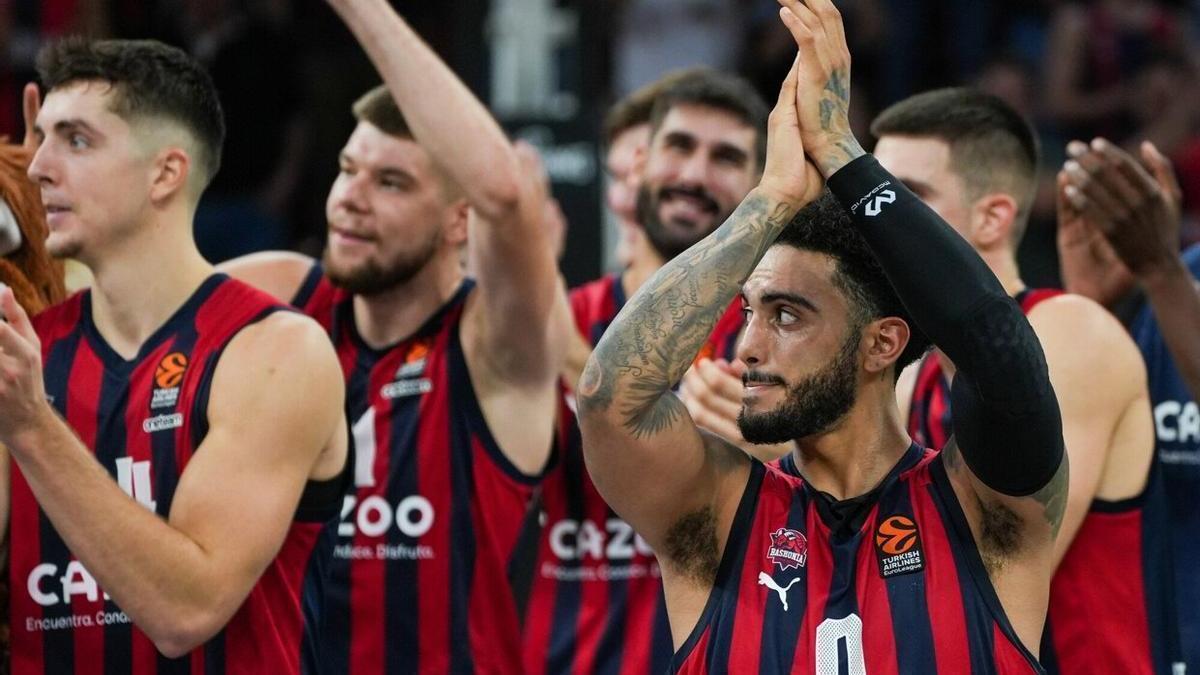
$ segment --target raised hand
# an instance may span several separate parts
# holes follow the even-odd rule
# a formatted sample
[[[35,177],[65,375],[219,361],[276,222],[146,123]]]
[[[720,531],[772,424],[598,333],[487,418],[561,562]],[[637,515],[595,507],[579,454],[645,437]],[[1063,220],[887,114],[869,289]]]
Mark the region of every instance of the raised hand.
[[[796,109],[804,148],[824,176],[828,177],[850,161],[865,153],[851,131],[849,117],[851,59],[845,36],[841,15],[831,0],[779,0],[781,18],[796,42],[799,49]]]
[[[797,92],[799,68],[799,59],[797,59],[781,87],[777,103],[768,120],[768,142],[764,170],[758,187],[797,209],[817,198],[823,186],[821,175],[805,156],[805,146],[801,137],[801,128],[795,103]]]
[[[1068,145],[1069,161],[1065,164],[1063,194],[1079,217],[1102,234],[1120,259],[1136,276],[1143,279],[1179,267],[1178,245],[1181,191],[1170,163],[1151,143],[1143,143],[1140,150],[1145,167],[1126,152],[1104,139],[1095,139],[1090,146],[1077,141]]]
[[[9,445],[16,434],[32,429],[39,417],[50,411],[45,396],[42,375],[40,341],[25,312],[17,301],[11,288],[0,284],[0,311],[4,318],[0,323],[0,439]]]
[[[37,117],[40,111],[40,92],[37,84],[31,82],[26,84],[23,90],[23,110],[24,128],[23,147],[35,151],[39,142],[34,129]]]

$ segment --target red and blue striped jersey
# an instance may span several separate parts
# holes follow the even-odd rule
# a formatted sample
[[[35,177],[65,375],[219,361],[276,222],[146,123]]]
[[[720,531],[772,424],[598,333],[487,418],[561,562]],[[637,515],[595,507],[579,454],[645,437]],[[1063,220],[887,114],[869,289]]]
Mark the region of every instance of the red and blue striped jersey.
[[[325,672],[361,675],[411,673],[520,672],[520,615],[507,572],[538,477],[524,475],[503,455],[487,425],[472,385],[460,337],[461,318],[474,283],[469,280],[412,335],[382,350],[366,345],[355,328],[352,294],[336,288],[316,266],[294,303],[325,326],[334,342],[347,381],[347,418],[351,422],[356,464],[354,493],[344,503],[326,600],[323,648]]]
[[[606,674],[627,675],[665,672],[673,650],[658,564],[650,547],[604,502],[585,469],[579,426],[573,411],[565,400],[560,413],[559,446],[563,450],[543,483],[541,497],[545,523],[541,534],[527,609],[525,633],[525,674],[530,675]],[[578,330],[594,347],[626,301],[620,277],[612,274],[572,290],[570,301]],[[720,320],[699,356],[731,359],[742,322],[740,302],[735,302]]]
[[[877,489],[857,500],[858,517],[839,516],[840,506],[801,480],[791,454],[767,466],[755,461],[732,526],[709,599],[695,628],[673,659],[672,672],[694,675],[713,673],[836,673],[884,675],[954,673],[1040,673],[1040,667],[1015,634],[996,595],[946,471],[936,454],[913,444]]]
[[[1176,621],[1174,617],[1171,542],[1166,527],[1168,511],[1157,459],[1153,461],[1144,492],[1136,497],[1116,502],[1095,499],[1052,579],[1048,615],[1040,651],[1041,660],[1048,673],[1082,675],[1100,672],[1172,675],[1172,664],[1180,660]],[[909,431],[915,439],[934,438],[941,448],[953,432],[949,401],[949,386],[936,355],[930,354],[922,363],[909,421]],[[1041,301],[1060,295],[1060,290],[1028,290],[1016,298],[1027,315]]]
[[[108,596],[68,548],[38,504],[18,465],[12,464],[11,530],[11,595],[12,661],[13,673],[111,674],[312,672],[316,666],[316,640],[323,579],[331,553],[332,538],[321,533],[336,516],[339,499],[325,499],[324,508],[311,503],[311,489],[324,483],[309,483],[280,551],[226,627],[208,642],[180,659],[166,659]],[[134,359],[124,360],[103,339],[93,323],[90,294],[87,290],[38,315],[33,322],[41,339],[47,397],[100,463],[129,496],[166,519],[180,478],[208,431],[207,409],[213,372],[225,347],[240,330],[283,308],[263,293],[221,275],[213,275],[145,342]]]

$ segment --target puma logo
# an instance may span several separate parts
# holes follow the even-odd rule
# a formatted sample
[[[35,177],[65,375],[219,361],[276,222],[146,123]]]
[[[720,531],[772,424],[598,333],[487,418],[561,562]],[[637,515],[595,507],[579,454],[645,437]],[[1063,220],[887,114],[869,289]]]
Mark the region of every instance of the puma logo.
[[[791,587],[801,579],[798,577],[794,578],[788,583],[786,587],[780,587],[768,573],[764,572],[760,572],[758,578],[758,584],[763,585],[776,592],[779,596],[785,611],[788,611],[788,603],[786,594]]]

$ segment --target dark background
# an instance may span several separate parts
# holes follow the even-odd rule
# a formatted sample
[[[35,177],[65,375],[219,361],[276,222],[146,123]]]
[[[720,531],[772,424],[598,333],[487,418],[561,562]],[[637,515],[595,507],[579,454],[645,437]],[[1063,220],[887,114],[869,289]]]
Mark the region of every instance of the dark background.
[[[853,57],[855,122],[861,139],[867,142],[866,122],[885,105],[924,88],[972,83],[1001,95],[1036,122],[1043,147],[1043,189],[1021,252],[1024,277],[1035,286],[1057,283],[1051,182],[1067,140],[1102,135],[1128,145],[1149,137],[1176,162],[1187,200],[1183,244],[1200,239],[1200,93],[1197,86],[1197,33],[1200,0],[1010,0],[841,0]],[[0,6],[0,134],[20,137],[20,86],[32,78],[33,57],[42,42],[68,34],[159,39],[189,50],[211,69],[227,112],[229,133],[222,172],[206,196],[196,225],[202,248],[213,260],[264,248],[292,248],[316,255],[324,244],[324,201],[336,172],[336,154],[354,126],[349,104],[379,80],[366,58],[332,11],[319,0],[9,0]],[[612,243],[604,228],[599,126],[607,106],[622,94],[672,68],[700,63],[740,71],[772,102],[795,50],[771,0],[395,0],[393,4],[494,111],[509,131],[540,146],[570,224],[562,269],[572,284],[597,276],[608,263]],[[551,18],[556,36],[542,51],[533,87],[547,96],[530,96],[512,86],[514,74],[493,69],[504,49],[537,43],[541,18]]]

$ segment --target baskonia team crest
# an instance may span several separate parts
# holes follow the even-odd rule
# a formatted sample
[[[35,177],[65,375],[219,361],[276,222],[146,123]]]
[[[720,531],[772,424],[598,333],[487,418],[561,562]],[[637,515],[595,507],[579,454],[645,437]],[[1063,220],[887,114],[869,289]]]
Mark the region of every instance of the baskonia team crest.
[[[784,571],[804,567],[807,557],[807,541],[804,535],[798,531],[787,528],[779,528],[770,535],[770,542],[767,553],[768,560],[777,565]]]

